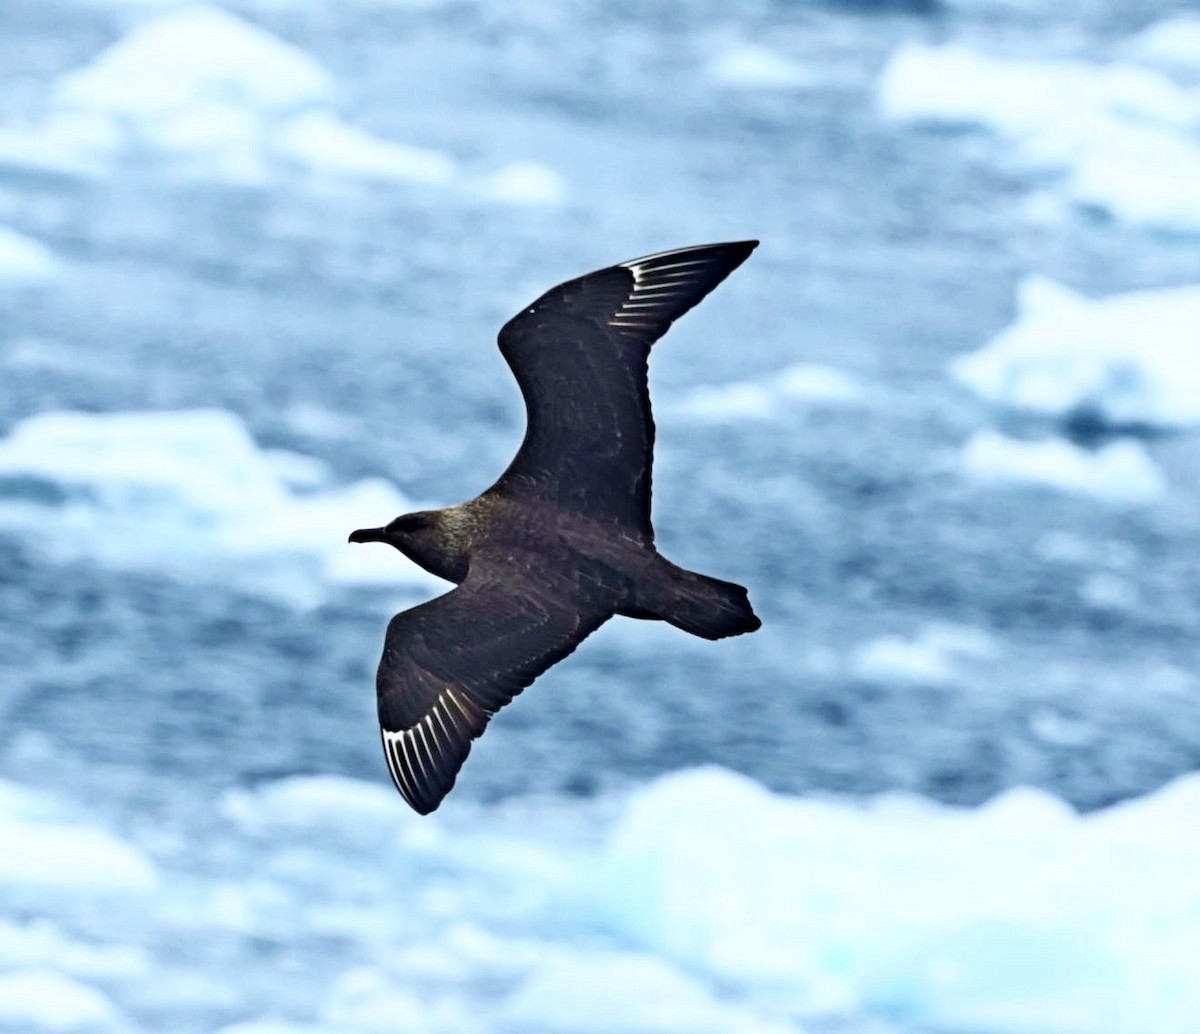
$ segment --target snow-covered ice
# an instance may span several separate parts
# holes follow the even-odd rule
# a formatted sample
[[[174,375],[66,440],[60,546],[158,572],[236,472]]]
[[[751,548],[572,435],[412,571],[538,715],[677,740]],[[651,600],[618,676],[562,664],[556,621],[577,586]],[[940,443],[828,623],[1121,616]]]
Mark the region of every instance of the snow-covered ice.
[[[952,685],[960,678],[957,661],[990,660],[998,654],[999,646],[985,630],[968,626],[933,623],[922,628],[911,638],[889,633],[861,644],[850,657],[850,673],[857,678],[888,683],[898,682],[934,686]]]
[[[1125,49],[1130,59],[1158,68],[1189,81],[1200,81],[1200,14],[1185,11],[1153,23],[1131,39]]]
[[[456,179],[458,172],[455,162],[440,152],[382,140],[346,123],[328,111],[315,111],[287,120],[276,133],[274,147],[277,154],[307,168],[337,174],[354,175],[384,179],[394,179],[438,185],[448,184]]]
[[[557,172],[535,162],[517,162],[486,175],[468,174],[453,157],[442,152],[378,137],[345,120],[339,112],[340,93],[330,73],[308,53],[219,7],[188,5],[159,12],[54,85],[43,121],[32,125],[0,127],[0,163],[32,166],[66,173],[98,175],[123,158],[149,160],[179,174],[254,185],[288,173],[326,178],[371,180],[454,189],[466,196],[504,203],[559,204],[567,194],[566,183]]]
[[[1154,69],[1128,64],[1099,65],[1076,61],[993,58],[956,44],[935,47],[909,43],[899,48],[885,67],[879,83],[879,104],[887,117],[917,124],[982,126],[1013,141],[1020,163],[1061,174],[1064,194],[1079,203],[1102,209],[1121,219],[1169,230],[1200,231],[1200,195],[1194,187],[1200,179],[1200,90],[1179,84]]]
[[[560,205],[566,201],[568,194],[567,181],[554,170],[540,163],[531,161],[512,162],[481,178],[476,185],[475,191],[486,200],[515,205]]]
[[[75,814],[18,785],[0,782],[0,841],[5,847],[0,853],[0,886],[36,896],[49,894],[68,897],[78,892],[93,895],[141,895],[152,891],[159,881],[156,868],[143,852],[103,830],[86,825]]]
[[[28,533],[32,542],[55,562],[87,560],[120,568],[152,569],[182,579],[222,578],[298,602],[309,602],[329,583],[408,586],[432,590],[446,586],[392,551],[358,549],[345,543],[351,526],[375,526],[415,507],[388,483],[375,478],[341,486],[329,484],[324,468],[309,458],[259,449],[237,416],[220,410],[92,414],[67,412],[42,413],[17,424],[0,443],[0,526]]]
[[[816,77],[800,64],[769,48],[758,44],[743,43],[725,46],[710,59],[708,69],[710,74],[717,82],[734,87],[769,89],[794,89],[813,85]]]
[[[301,50],[218,8],[195,5],[152,20],[109,47],[84,67],[64,76],[56,86],[57,101],[66,108],[124,120],[136,127],[164,126],[202,106],[213,105],[213,110],[262,115],[285,115],[328,103],[335,90],[331,76]]]
[[[786,989],[798,1000],[827,983],[841,984],[870,1011],[938,1028],[967,1031],[1114,1034],[1152,1029],[1182,1034],[1195,1025],[1200,1003],[1192,992],[1191,961],[1200,945],[1200,888],[1191,876],[1200,857],[1200,838],[1191,819],[1200,803],[1200,778],[1183,778],[1147,798],[1083,817],[1050,795],[1030,789],[1012,789],[978,810],[962,810],[898,795],[859,805],[817,798],[781,798],[743,777],[712,768],[665,777],[635,796],[609,844],[604,869],[612,924],[635,942],[697,970],[739,983]]]
[[[1191,1034],[1200,1018],[1193,980],[1200,939],[1200,839],[1194,819],[1200,803],[1200,776],[1183,777],[1149,795],[1085,816],[1041,790],[1014,788],[976,809],[955,808],[899,793],[862,800],[782,796],[725,769],[703,768],[671,773],[618,798],[561,802],[574,817],[561,827],[548,814],[555,802],[538,803],[545,821],[529,824],[527,811],[466,806],[466,814],[416,818],[383,786],[335,776],[299,776],[237,792],[174,818],[172,835],[129,850],[166,851],[134,926],[106,926],[111,934],[152,938],[154,953],[130,944],[87,945],[79,897],[101,893],[81,867],[73,893],[42,896],[40,926],[0,925],[0,1000],[15,1009],[62,1008],[29,1017],[29,1029],[86,1029],[126,1014],[138,1021],[154,986],[181,997],[207,973],[220,980],[225,1034],[325,1034],[412,1029],[438,1034],[482,1034],[498,1023],[506,1030],[797,1034],[814,1021],[854,1019],[980,1034]],[[284,943],[295,967],[263,989],[246,960]],[[3,784],[0,793],[34,811],[28,822],[62,822],[65,805]],[[193,842],[203,828],[206,850],[180,852],[161,845]],[[0,902],[24,886],[0,872]],[[179,948],[200,938],[207,948],[201,956]]]
[[[976,352],[959,357],[951,363],[952,376],[984,398],[1005,406],[1057,418],[1083,415],[1114,427],[1130,426],[1173,427],[1200,424],[1200,286],[1135,291],[1092,300],[1046,278],[1034,275],[1023,280],[1017,291],[1017,317],[1011,325]]]
[[[961,457],[962,468],[969,477],[985,483],[1026,483],[1089,496],[1109,502],[1138,504],[1152,502],[1162,497],[1166,490],[1164,476],[1142,443],[1134,440],[1113,441],[1094,449],[1085,449],[1058,438],[1029,441],[1017,440],[991,430],[981,430],[973,435],[964,446]]]
[[[504,1019],[515,1028],[552,1031],[564,1034],[607,1034],[616,1030],[633,1034],[800,1034],[791,1024],[766,1022],[749,1012],[722,1002],[703,982],[658,957],[632,954],[603,954],[595,952],[553,959],[533,972],[515,991],[504,1007]]]
[[[0,224],[0,287],[7,285],[21,286],[42,283],[52,278],[60,269],[60,262],[48,248],[36,240]]]
[[[75,979],[48,969],[22,969],[0,974],[0,1026],[10,1029],[91,1032],[128,1030],[127,1024],[111,1001],[95,989]]]
[[[749,419],[771,419],[777,417],[789,405],[805,404],[813,406],[846,404],[860,397],[863,389],[852,376],[835,368],[816,364],[796,363],[766,377],[691,389],[686,395],[669,405],[673,412],[699,421],[716,423]]]

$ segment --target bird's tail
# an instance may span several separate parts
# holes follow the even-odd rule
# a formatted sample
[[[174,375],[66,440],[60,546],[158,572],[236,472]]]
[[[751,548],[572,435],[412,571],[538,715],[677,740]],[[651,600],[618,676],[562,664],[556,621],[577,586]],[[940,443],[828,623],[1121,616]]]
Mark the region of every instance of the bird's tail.
[[[664,561],[669,577],[661,577],[662,567],[652,590],[638,599],[639,606],[649,615],[660,618],[685,631],[705,639],[714,640],[755,631],[762,625],[750,603],[747,591],[743,586],[688,571]]]

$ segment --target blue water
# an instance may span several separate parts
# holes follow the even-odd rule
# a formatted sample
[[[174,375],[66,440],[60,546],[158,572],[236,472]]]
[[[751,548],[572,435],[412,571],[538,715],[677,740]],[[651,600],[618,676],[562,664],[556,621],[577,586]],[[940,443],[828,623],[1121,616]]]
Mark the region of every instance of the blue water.
[[[0,361],[0,434],[38,412],[226,409],[243,419],[257,443],[325,461],[335,485],[379,475],[422,504],[469,499],[502,471],[524,432],[520,396],[493,342],[501,322],[551,284],[612,262],[673,246],[751,236],[763,241],[753,258],[655,348],[650,376],[659,411],[654,513],[661,549],[678,563],[748,585],[764,630],[716,646],[644,623],[610,624],[502,713],[476,747],[445,810],[465,818],[491,806],[569,809],[563,798],[602,812],[609,796],[686,765],[717,763],[784,793],[909,790],[949,804],[977,805],[1013,785],[1040,786],[1085,811],[1147,792],[1200,765],[1200,543],[1193,438],[1154,439],[1150,446],[1180,487],[1157,505],[1129,510],[1034,488],[981,489],[956,474],[953,457],[970,432],[1001,420],[949,380],[946,362],[981,345],[1012,319],[1015,282],[1036,270],[1092,294],[1200,279],[1196,238],[1155,235],[1078,212],[1050,223],[1028,217],[1032,176],[1003,166],[972,135],[927,133],[886,123],[874,110],[874,77],[903,40],[987,39],[1019,55],[1103,57],[1116,39],[1186,4],[978,5],[915,13],[900,4],[717,4],[333,5],[229,5],[309,52],[333,72],[354,123],[387,137],[448,152],[472,170],[531,159],[557,170],[569,188],[563,205],[502,206],[434,188],[283,178],[261,188],[179,179],[133,157],[96,180],[0,168],[0,221],[42,241],[69,264],[51,288],[0,296],[0,348],[24,342],[23,362]],[[230,578],[193,579],[81,557],[55,564],[32,535],[0,532],[0,776],[48,790],[148,844],[150,827],[177,845],[210,835],[213,802],[226,792],[293,775],[338,774],[385,785],[374,717],[373,673],[395,593],[333,586],[315,608],[254,592]],[[14,85],[0,112],[11,118],[135,18],[117,5],[0,2],[0,79]],[[798,361],[835,366],[864,386],[855,405],[786,404],[769,420],[694,421],[679,407],[694,388],[770,376]],[[851,661],[859,647],[886,634],[913,638],[933,622],[983,634],[991,646],[931,682],[866,674]],[[174,1006],[131,994],[122,1004],[145,1030],[203,1030],[253,1014],[254,982],[233,990],[244,944],[212,964],[228,995]],[[812,73],[813,86],[774,90],[722,85],[705,69],[715,47],[740,39],[770,45]],[[1082,589],[1097,574],[1120,579],[1124,602],[1110,606]],[[228,867],[219,839],[198,853],[197,873]],[[345,533],[379,516],[346,512]]]

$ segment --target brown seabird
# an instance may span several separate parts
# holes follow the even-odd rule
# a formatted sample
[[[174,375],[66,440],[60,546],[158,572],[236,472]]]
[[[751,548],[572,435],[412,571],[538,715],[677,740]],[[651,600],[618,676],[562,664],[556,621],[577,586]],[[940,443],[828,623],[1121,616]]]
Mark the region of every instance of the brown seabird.
[[[499,333],[499,346],[520,387],[527,408],[527,431],[517,455],[497,482],[474,500],[444,509],[403,515],[381,528],[354,531],[350,542],[386,541],[430,573],[458,584],[451,592],[394,616],[388,627],[377,679],[378,711],[385,757],[396,788],[417,812],[430,814],[452,788],[473,742],[498,710],[613,615],[665,621],[710,641],[760,628],[743,586],[681,569],[656,552],[650,513],[654,429],[647,380],[648,351],[674,321],[693,307],[749,256],[757,240],[688,247],[631,260],[558,285],[510,320]]]

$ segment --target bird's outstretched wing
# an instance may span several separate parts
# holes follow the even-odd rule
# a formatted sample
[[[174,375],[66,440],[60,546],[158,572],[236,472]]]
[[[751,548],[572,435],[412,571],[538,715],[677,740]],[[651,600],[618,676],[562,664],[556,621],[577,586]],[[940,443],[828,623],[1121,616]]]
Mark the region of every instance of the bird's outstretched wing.
[[[499,346],[524,395],[528,418],[527,433],[516,457],[496,486],[496,491],[532,495],[652,535],[650,519],[651,476],[654,429],[647,383],[648,350],[676,319],[693,307],[750,255],[756,240],[691,247],[634,259],[556,286],[508,322],[499,334]]]
[[[482,734],[491,716],[552,665],[568,655],[612,614],[612,610],[586,602],[569,573],[551,569],[543,558],[519,555],[511,558],[475,558],[468,578],[453,591],[395,616],[389,624],[377,677],[378,709],[385,757],[395,786],[418,813],[427,814],[435,810],[452,787],[474,740]]]

